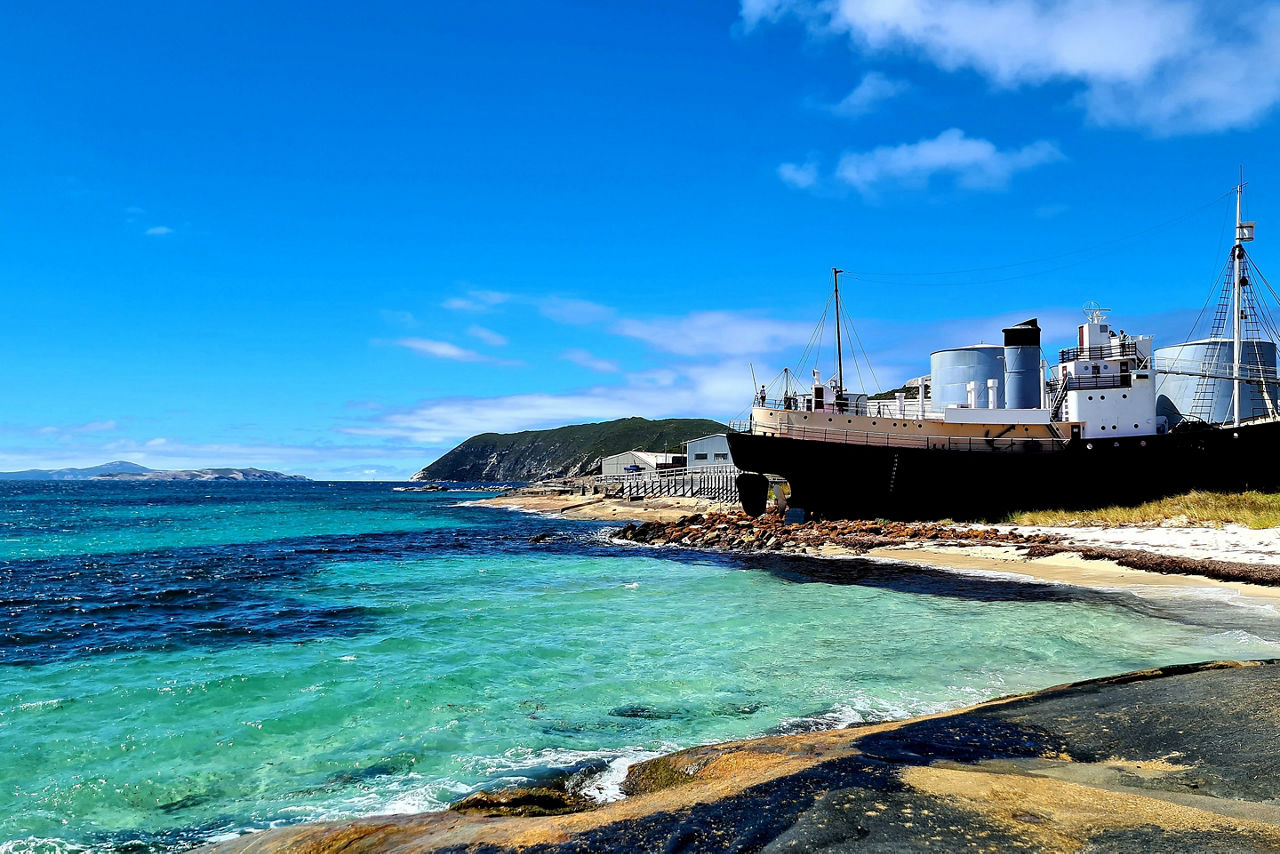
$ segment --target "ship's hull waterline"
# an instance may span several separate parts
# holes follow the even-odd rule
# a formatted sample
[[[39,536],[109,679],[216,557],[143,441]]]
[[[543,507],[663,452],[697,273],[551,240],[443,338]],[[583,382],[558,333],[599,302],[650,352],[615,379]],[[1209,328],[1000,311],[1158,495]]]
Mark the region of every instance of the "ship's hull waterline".
[[[1053,508],[1081,509],[1150,500],[1195,489],[1228,491],[1280,489],[1280,469],[1274,451],[1280,443],[1280,419],[1182,433],[1106,440],[1077,440],[1035,452],[953,450],[945,448],[882,446],[731,432],[727,437],[735,465],[744,472],[739,484],[744,510],[755,515],[764,510],[768,497],[765,475],[783,478],[790,484],[789,506],[804,509],[810,518],[991,519],[1014,511]]]

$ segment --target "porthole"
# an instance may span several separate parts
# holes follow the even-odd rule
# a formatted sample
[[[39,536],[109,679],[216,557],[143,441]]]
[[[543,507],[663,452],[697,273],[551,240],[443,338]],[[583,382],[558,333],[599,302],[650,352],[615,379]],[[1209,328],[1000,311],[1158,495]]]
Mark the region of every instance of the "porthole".
[[[834,418],[830,417],[828,419],[829,422],[833,421],[833,419]]]
[[[1091,443],[1087,443],[1086,445],[1086,449],[1091,450],[1093,449],[1093,444]]]
[[[922,430],[923,424],[917,424],[917,427]]]
[[[1139,429],[1139,424],[1135,423],[1134,425],[1134,429]]]
[[[1108,428],[1104,425],[1103,425],[1099,428],[1104,431]]]
[[[1122,395],[1122,399],[1127,399],[1127,393],[1123,393]]]
[[[853,424],[852,423],[851,419],[847,419],[847,423],[849,424]]]
[[[808,416],[806,415],[804,415],[803,418],[805,420],[807,420]]]
[[[1105,400],[1105,395],[1100,395],[1100,400]]]
[[[877,422],[873,420],[871,423],[873,427],[874,426],[878,423]]]
[[[1088,400],[1093,400],[1093,396],[1091,395],[1089,395],[1088,398]]]
[[[893,422],[891,426],[896,428],[898,426],[896,422]]]
[[[1112,429],[1113,431],[1119,429],[1115,426],[1117,425],[1112,425]]]

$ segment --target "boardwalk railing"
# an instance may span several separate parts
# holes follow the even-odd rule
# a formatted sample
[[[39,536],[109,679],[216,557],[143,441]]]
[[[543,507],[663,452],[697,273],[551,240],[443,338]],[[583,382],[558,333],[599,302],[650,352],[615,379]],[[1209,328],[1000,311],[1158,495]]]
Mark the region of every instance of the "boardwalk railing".
[[[665,469],[630,473],[619,475],[601,475],[596,478],[596,482],[603,487],[617,489],[626,498],[655,497],[692,497],[730,503],[738,501],[736,478],[741,472],[732,464]]]

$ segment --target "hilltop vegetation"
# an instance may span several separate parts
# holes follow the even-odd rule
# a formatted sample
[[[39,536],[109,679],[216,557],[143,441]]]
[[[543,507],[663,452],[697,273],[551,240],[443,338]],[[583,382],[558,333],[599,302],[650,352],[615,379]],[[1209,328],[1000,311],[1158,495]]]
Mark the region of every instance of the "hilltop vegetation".
[[[680,452],[685,441],[726,430],[725,425],[706,419],[675,419],[653,420],[634,417],[612,421],[506,434],[486,433],[471,437],[414,475],[413,480],[443,480],[488,482],[537,480],[546,478],[586,475],[598,470],[603,457],[633,449]]]

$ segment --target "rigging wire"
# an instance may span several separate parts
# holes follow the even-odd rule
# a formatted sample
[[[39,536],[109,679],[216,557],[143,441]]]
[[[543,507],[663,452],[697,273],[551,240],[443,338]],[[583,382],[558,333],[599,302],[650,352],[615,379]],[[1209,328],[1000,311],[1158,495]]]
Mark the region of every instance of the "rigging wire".
[[[1061,259],[1128,242],[1186,219],[1218,203],[1236,191],[1234,187],[1214,199],[1188,212],[1129,234],[1083,248],[1040,258],[1006,264],[949,271],[900,273],[850,270],[850,274],[858,277],[884,277],[890,279],[906,277],[932,277],[994,271],[1033,265]],[[932,283],[940,286],[990,283],[1032,276],[1067,268],[1073,264],[1044,271],[1034,272],[1014,277],[973,282],[951,283]],[[865,278],[864,281],[875,281],[871,278]]]

